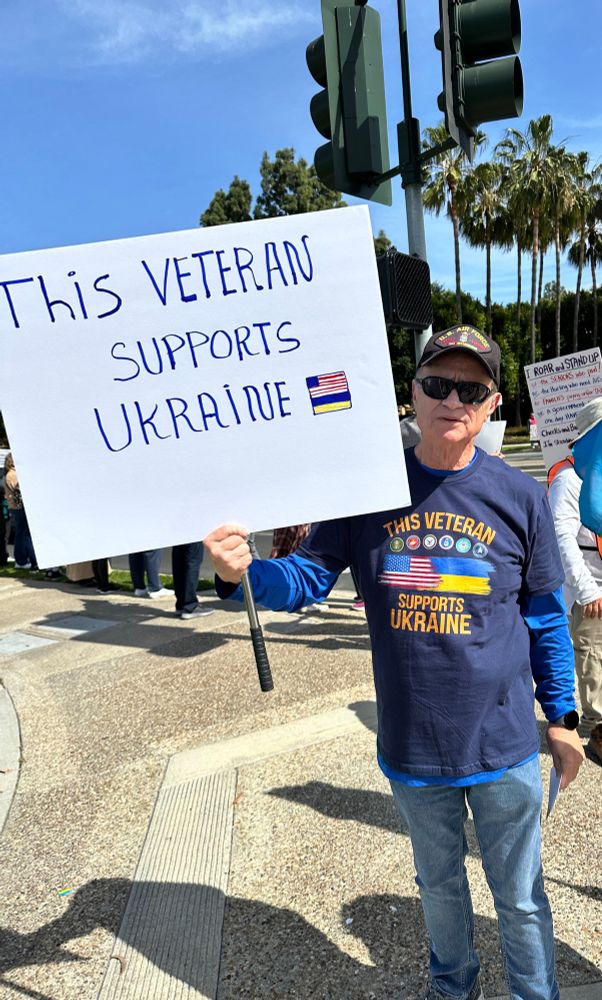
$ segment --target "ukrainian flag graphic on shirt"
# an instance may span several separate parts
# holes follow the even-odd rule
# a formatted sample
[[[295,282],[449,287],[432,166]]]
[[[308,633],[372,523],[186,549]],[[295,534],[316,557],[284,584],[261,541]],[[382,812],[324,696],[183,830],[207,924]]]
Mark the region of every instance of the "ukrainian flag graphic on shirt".
[[[464,594],[487,595],[491,592],[490,574],[494,572],[494,566],[487,561],[468,558],[451,557],[432,557],[387,553],[384,557],[383,570],[379,577],[379,582],[392,588],[437,592],[450,592]]]

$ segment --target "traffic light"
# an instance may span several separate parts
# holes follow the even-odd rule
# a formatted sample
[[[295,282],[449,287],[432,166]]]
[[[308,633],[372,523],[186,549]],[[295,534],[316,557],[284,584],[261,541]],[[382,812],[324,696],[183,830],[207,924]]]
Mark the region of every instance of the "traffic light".
[[[379,179],[389,170],[389,160],[380,19],[377,11],[365,5],[342,4],[335,0],[321,0],[324,34],[308,45],[306,54],[307,64],[312,76],[323,89],[312,98],[310,105],[311,117],[318,131],[329,141],[316,150],[314,162],[318,177],[330,189],[388,205],[392,204],[391,181]]]
[[[519,0],[439,0],[440,16],[440,27],[435,36],[435,44],[442,54],[443,78],[444,91],[438,96],[438,106],[444,113],[448,132],[472,160],[474,152],[474,134],[481,123],[521,116],[523,104],[523,79],[520,61],[517,56],[521,40],[521,25]]]

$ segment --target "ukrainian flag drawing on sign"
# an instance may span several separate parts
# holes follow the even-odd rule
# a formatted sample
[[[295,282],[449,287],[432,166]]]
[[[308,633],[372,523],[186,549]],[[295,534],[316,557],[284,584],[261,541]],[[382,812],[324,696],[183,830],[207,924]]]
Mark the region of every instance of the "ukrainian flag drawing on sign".
[[[351,398],[345,372],[337,372],[308,377],[306,381],[314,413],[317,414],[352,408]]]

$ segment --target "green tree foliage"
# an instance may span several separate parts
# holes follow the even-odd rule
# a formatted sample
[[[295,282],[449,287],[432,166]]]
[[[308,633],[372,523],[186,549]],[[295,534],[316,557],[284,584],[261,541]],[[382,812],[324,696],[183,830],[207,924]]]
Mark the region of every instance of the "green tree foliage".
[[[200,216],[200,225],[206,227],[249,221],[251,217],[251,208],[252,196],[250,187],[247,181],[239,178],[237,174],[232,181],[227,193],[222,188],[216,192],[208,207]]]
[[[216,192],[207,208],[200,216],[200,225],[206,227],[273,217],[296,214],[340,207],[346,204],[339,193],[331,191],[320,182],[313,166],[308,165],[304,158],[295,159],[295,151],[291,147],[276,151],[273,160],[264,152],[260,167],[261,189],[252,211],[253,197],[249,183],[235,175],[227,192],[221,189]]]
[[[552,301],[556,302],[557,296],[557,290],[558,290],[556,281],[550,281],[545,284],[542,297],[544,301]],[[566,288],[561,285],[559,291],[561,300],[566,293]]]
[[[292,215],[340,207],[345,204],[339,192],[334,192],[324,186],[318,178],[313,165],[309,166],[303,158],[295,159],[295,152],[293,148],[277,150],[272,161],[267,152],[263,155],[260,167],[261,192],[256,201],[254,212],[254,219],[270,218],[279,216]]]
[[[374,237],[374,247],[376,256],[380,256],[386,252],[392,245],[391,241],[383,230],[381,229],[376,237]]]
[[[456,309],[455,294],[435,282],[432,286],[433,306],[433,330],[440,331],[457,324]],[[462,293],[462,308],[463,322],[483,330],[485,325],[486,313],[482,303],[467,293]]]
[[[395,328],[388,328],[387,333],[391,365],[397,401],[399,405],[411,405],[411,383],[416,370],[414,344],[414,337],[412,332]]]

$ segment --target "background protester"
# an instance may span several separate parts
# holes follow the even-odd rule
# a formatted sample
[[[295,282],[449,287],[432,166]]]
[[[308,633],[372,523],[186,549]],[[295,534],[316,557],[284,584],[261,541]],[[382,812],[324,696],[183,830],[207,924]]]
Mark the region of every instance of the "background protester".
[[[110,592],[109,577],[109,560],[105,558],[93,560],[91,563],[95,582],[98,592],[102,594],[106,594]]]
[[[197,588],[204,549],[201,541],[172,546],[172,571],[176,602],[176,615],[183,620],[188,620],[213,614],[213,609],[202,607],[197,597]]]
[[[161,582],[159,573],[161,564],[162,554],[162,549],[154,549],[130,554],[128,558],[132,582],[135,596],[140,597],[148,597],[152,599],[173,596],[175,591],[164,587]]]
[[[5,567],[8,563],[7,532],[9,521],[9,513],[7,501],[5,496],[4,483],[4,473],[0,482],[0,567]]]
[[[274,529],[272,539],[272,546],[269,558],[282,558],[294,552],[309,534],[311,524],[300,524],[291,526]]]
[[[14,551],[15,567],[21,569],[37,569],[37,562],[25,511],[17,474],[11,451],[6,456],[4,466],[5,473],[4,486],[9,514],[14,526]]]
[[[592,758],[602,765],[602,539],[586,528],[581,522],[579,503],[583,481],[575,472],[572,454],[564,460],[555,464],[549,472],[549,499],[566,579],[564,588],[566,604],[570,612],[570,625],[581,706],[581,725],[589,737],[588,749]],[[591,401],[576,417],[580,438],[602,420],[602,398],[592,407]],[[587,410],[585,423],[580,421],[580,416]]]

